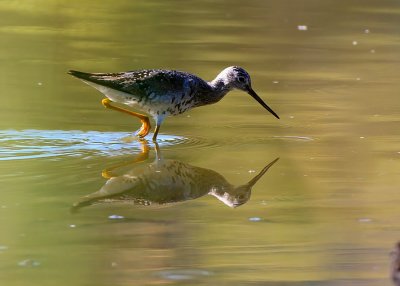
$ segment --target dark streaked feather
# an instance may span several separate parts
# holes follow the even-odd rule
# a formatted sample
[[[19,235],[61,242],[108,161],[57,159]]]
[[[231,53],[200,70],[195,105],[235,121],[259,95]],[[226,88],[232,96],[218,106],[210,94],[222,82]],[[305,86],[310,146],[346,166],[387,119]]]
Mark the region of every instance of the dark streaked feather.
[[[155,70],[142,70],[117,73],[88,73],[72,70],[68,73],[82,80],[95,83],[104,86],[123,92],[139,96],[145,96],[153,93],[158,96],[162,96],[168,93],[175,93],[179,94],[184,92],[184,85],[186,80],[193,75],[188,74],[183,72],[166,70]]]

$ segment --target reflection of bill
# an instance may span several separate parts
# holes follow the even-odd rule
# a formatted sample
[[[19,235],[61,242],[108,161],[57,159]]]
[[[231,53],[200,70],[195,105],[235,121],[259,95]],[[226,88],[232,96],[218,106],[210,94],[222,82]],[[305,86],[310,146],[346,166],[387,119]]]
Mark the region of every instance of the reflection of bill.
[[[193,166],[183,162],[174,160],[163,159],[156,143],[156,157],[155,161],[144,166],[141,164],[135,164],[148,158],[149,146],[143,142],[142,152],[133,162],[134,166],[128,171],[121,175],[117,175],[113,173],[119,166],[103,171],[103,177],[109,179],[100,190],[84,197],[79,201],[73,205],[73,211],[91,204],[110,202],[122,202],[142,205],[161,204],[169,204],[199,198],[207,194],[212,195],[230,207],[236,207],[245,203],[249,200],[252,188],[257,182],[279,158],[274,160],[268,164],[251,180],[247,183],[239,186],[235,186],[231,184],[220,174],[212,170]]]
[[[392,253],[393,257],[392,266],[392,274],[391,272],[393,283],[394,281],[394,285],[399,286],[400,286],[400,242],[398,242],[393,252]]]

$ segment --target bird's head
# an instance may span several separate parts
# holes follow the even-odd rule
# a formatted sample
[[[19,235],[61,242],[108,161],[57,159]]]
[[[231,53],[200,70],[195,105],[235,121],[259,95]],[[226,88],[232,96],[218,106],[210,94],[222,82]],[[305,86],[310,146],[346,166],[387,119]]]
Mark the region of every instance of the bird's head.
[[[229,87],[238,89],[246,92],[250,95],[266,109],[277,118],[279,119],[279,116],[261,99],[251,87],[251,79],[249,74],[247,71],[240,67],[235,66],[231,66],[223,70],[218,77],[223,78],[224,84]]]

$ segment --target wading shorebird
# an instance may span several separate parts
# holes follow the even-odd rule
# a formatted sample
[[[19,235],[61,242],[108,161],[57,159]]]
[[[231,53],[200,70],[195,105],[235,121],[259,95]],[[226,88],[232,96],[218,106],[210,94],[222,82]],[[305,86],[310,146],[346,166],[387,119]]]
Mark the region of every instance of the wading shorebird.
[[[249,200],[253,186],[263,177],[263,175],[278,161],[279,157],[267,164],[259,173],[246,183],[238,186],[235,186],[228,182],[222,175],[215,171],[208,169],[195,166],[176,160],[164,159],[156,142],[155,145],[156,156],[153,163],[137,164],[148,159],[149,151],[149,146],[142,142],[142,152],[134,159],[132,163],[122,164],[103,170],[102,176],[108,180],[101,189],[84,197],[73,205],[71,210],[76,211],[83,207],[96,204],[113,203],[128,203],[133,205],[148,206],[169,205],[199,198],[208,195],[215,197],[229,207],[235,208],[244,204]],[[122,170],[123,174],[119,174]]]
[[[192,74],[180,71],[155,69],[149,70],[143,70],[115,73],[87,73],[78,71],[70,70],[69,73],[95,88],[106,96],[102,101],[103,106],[129,114],[139,118],[142,122],[142,126],[135,134],[141,138],[145,137],[149,133],[151,126],[148,116],[112,105],[111,102],[121,103],[132,107],[136,107],[151,115],[156,122],[156,126],[153,137],[155,142],[161,125],[164,119],[168,116],[172,116],[180,114],[192,108],[215,103],[222,99],[228,92],[235,88],[246,92],[249,94],[278,119],[280,117],[252,90],[250,75],[241,67],[233,66],[226,68],[220,72],[214,80],[207,82],[200,78]]]

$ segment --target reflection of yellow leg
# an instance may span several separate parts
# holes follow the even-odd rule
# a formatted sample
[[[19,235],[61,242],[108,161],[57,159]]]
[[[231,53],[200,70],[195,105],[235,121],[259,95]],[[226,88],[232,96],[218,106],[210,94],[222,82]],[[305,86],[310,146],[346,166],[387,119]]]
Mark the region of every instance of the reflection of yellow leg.
[[[131,164],[139,163],[148,159],[149,151],[149,147],[146,140],[140,140],[141,146],[141,153],[132,161],[122,163],[103,170],[102,173],[102,177],[108,179],[118,176],[118,175],[113,173],[116,169],[127,166]]]
[[[141,120],[142,124],[141,128],[137,131],[136,135],[142,138],[146,136],[149,132],[151,128],[150,122],[148,117],[145,115],[131,111],[118,107],[111,105],[111,100],[107,98],[106,98],[102,100],[102,105],[107,108],[115,110],[126,113],[133,116],[137,117]]]

